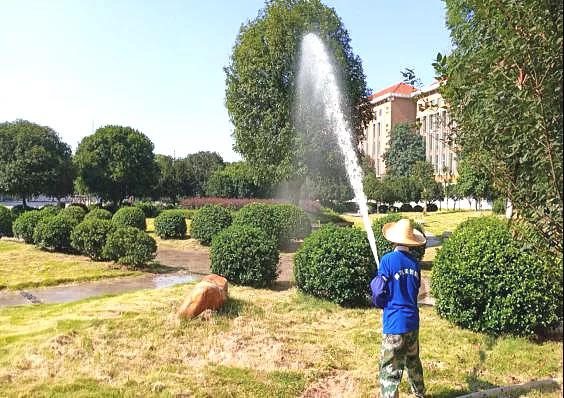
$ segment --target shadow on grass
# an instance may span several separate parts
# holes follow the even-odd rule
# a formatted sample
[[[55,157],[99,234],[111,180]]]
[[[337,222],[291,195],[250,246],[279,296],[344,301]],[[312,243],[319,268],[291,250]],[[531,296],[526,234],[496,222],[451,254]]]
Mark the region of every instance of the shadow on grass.
[[[127,269],[149,273],[160,274],[166,274],[181,271],[186,269],[178,267],[174,267],[161,264],[156,261],[150,263],[142,266],[128,267],[124,268]]]

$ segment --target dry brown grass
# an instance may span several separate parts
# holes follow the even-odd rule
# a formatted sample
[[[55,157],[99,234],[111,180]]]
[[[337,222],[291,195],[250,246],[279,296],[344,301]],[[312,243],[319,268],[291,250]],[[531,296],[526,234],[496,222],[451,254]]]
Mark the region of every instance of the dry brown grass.
[[[230,289],[231,299],[220,313],[209,313],[191,321],[177,321],[173,314],[190,285],[160,290],[143,291],[112,297],[92,299],[76,303],[0,309],[0,396],[9,396],[120,396],[271,397],[368,397],[377,395],[377,369],[380,339],[380,314],[374,309],[346,309],[299,294],[294,290],[276,291],[234,287]],[[492,385],[504,385],[559,374],[562,368],[562,343],[535,344],[527,340],[507,337],[494,340],[482,335],[456,328],[436,316],[432,308],[426,307],[421,310],[422,323],[421,332],[422,357],[431,396],[450,397]],[[543,396],[556,397],[557,392],[550,392]],[[402,384],[402,391],[407,392],[407,384]]]

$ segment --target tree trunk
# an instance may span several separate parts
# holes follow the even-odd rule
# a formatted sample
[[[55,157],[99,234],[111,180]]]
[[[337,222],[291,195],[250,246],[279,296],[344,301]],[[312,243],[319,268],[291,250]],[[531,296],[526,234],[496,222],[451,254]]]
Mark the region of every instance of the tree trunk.
[[[423,215],[426,216],[427,214],[427,201],[422,202],[424,203],[423,210]]]
[[[22,195],[22,203],[24,208],[28,207],[27,206],[26,195],[24,195],[26,194]]]

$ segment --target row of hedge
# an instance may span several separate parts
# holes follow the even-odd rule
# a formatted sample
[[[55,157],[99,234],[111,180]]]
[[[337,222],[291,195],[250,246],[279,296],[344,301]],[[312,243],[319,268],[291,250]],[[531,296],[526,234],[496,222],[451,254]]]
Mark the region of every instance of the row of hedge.
[[[139,266],[145,264],[153,258],[156,252],[156,242],[144,232],[145,226],[145,216],[140,209],[132,207],[126,207],[119,210],[113,215],[105,209],[94,209],[87,213],[81,206],[69,206],[63,209],[53,206],[47,206],[39,210],[26,211],[20,214],[12,224],[13,235],[27,243],[32,243],[43,249],[61,252],[81,253],[95,260],[112,260],[122,264]]]
[[[394,206],[390,206],[383,204],[377,205],[369,204],[370,213],[379,213],[383,214],[387,213],[406,212],[423,212],[424,208],[423,206],[419,205],[412,206],[408,203],[403,203],[400,207]],[[437,205],[433,203],[429,203],[427,206],[427,212],[434,212],[438,211]]]

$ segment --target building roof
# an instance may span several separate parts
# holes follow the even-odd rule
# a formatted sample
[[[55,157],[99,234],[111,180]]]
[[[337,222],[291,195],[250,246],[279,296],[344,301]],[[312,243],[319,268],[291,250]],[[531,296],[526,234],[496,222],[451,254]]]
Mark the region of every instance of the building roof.
[[[416,88],[404,82],[401,82],[384,89],[377,92],[367,98],[371,101],[379,97],[383,96],[387,94],[392,94],[409,95],[417,90]]]

